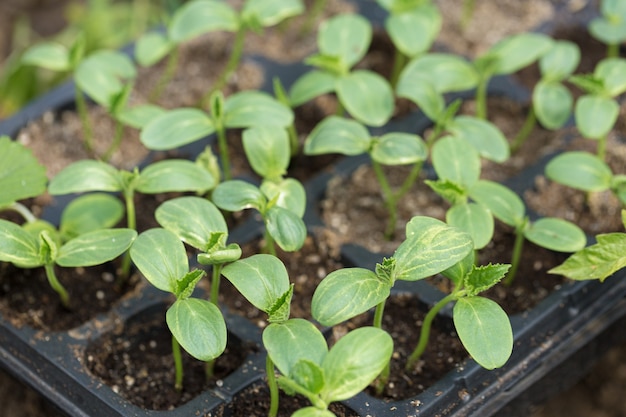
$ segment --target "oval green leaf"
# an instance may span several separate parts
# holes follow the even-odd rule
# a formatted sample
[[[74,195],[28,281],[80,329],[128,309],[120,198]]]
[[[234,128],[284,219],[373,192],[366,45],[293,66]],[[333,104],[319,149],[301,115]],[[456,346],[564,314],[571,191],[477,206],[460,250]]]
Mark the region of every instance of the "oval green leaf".
[[[224,31],[235,32],[239,27],[239,22],[236,11],[228,4],[221,1],[211,0],[196,0],[187,3],[176,11],[169,25],[168,32],[170,39],[176,43],[182,43],[182,42],[212,31]]]
[[[545,173],[548,178],[561,184],[577,189],[594,192],[607,190],[610,187],[613,175],[610,167],[595,155],[581,151],[570,151],[556,156],[550,160],[545,169]]]
[[[441,29],[442,19],[440,12],[434,5],[426,3],[408,12],[395,14],[391,14],[385,21],[385,27],[396,48],[408,57],[414,57],[429,50]]]
[[[471,236],[474,243],[474,249],[479,250],[485,247],[492,239],[494,231],[494,221],[491,212],[482,205],[469,202],[471,203],[455,205],[446,212],[446,222],[452,226],[454,226],[466,232]]]
[[[311,70],[296,80],[289,90],[289,100],[292,106],[298,106],[307,102],[314,98],[334,91],[337,78],[337,76],[329,72],[317,70]]]
[[[168,54],[174,46],[169,40],[165,34],[157,32],[149,32],[140,37],[136,42],[135,51],[135,57],[139,65],[146,67],[152,66],[158,62]]]
[[[457,116],[448,126],[448,130],[455,136],[461,137],[471,143],[481,156],[490,160],[497,162],[504,162],[510,157],[510,149],[507,139],[497,126],[489,121],[470,116]]]
[[[319,27],[317,42],[319,50],[322,54],[340,58],[345,68],[348,69],[357,63],[366,53],[372,38],[372,31],[371,24],[363,17],[357,14],[344,13],[325,20]]]
[[[242,139],[244,150],[248,160],[254,171],[263,178],[276,179],[280,178],[285,174],[290,161],[290,147],[289,138],[286,130],[282,128],[278,128],[267,126],[254,126],[243,131]]]
[[[137,235],[136,231],[129,229],[105,229],[90,232],[79,236],[69,241],[60,248],[56,263],[61,266],[66,267],[95,266],[110,261],[122,254],[130,247]]]
[[[191,161],[171,159],[160,161],[150,164],[141,172],[135,188],[142,193],[150,194],[154,194],[175,191],[194,191],[203,193],[213,188],[216,182],[212,175],[200,166]]]
[[[366,152],[370,149],[371,143],[371,138],[367,128],[357,121],[347,119],[336,116],[329,116],[316,125],[307,138],[304,145],[304,153],[308,155],[320,155],[333,153],[337,153],[347,155],[358,155]]]
[[[230,211],[237,211],[249,208],[255,208],[260,211],[265,209],[266,199],[259,188],[247,182],[240,180],[229,180],[221,183],[212,191],[212,199],[216,206],[222,209]]]
[[[100,193],[94,193],[78,197],[71,201],[62,212],[60,226],[60,231],[66,240],[96,230],[114,227],[122,218],[124,214],[124,206],[120,199],[112,195]]]
[[[539,81],[533,91],[532,101],[534,110],[538,120],[544,127],[554,130],[561,128],[569,119],[573,108],[573,98],[571,93],[565,86],[558,82],[554,81]]]
[[[53,42],[43,42],[33,46],[24,52],[21,58],[23,64],[39,66],[54,71],[67,71],[71,70],[71,66],[68,49],[64,45]]]
[[[480,180],[469,190],[469,194],[472,199],[488,208],[496,218],[508,225],[514,227],[521,225],[524,220],[526,208],[523,202],[519,196],[507,187],[498,183],[486,180]]]
[[[619,114],[619,105],[611,98],[593,95],[584,95],[577,100],[575,107],[575,113],[576,125],[583,136],[593,139],[599,139],[607,135],[614,125]]]
[[[478,83],[478,75],[472,65],[465,59],[457,55],[441,53],[428,53],[410,61],[402,72],[398,82],[397,91],[399,96],[405,96],[414,90],[413,84],[418,79],[427,80],[427,83],[433,86],[436,92],[443,93],[461,91],[467,90],[475,87]]]
[[[53,195],[59,195],[92,191],[101,191],[114,192],[123,190],[121,177],[119,171],[112,166],[102,161],[88,160],[83,160],[71,164],[58,173],[50,182],[48,189],[49,193]]]
[[[273,97],[266,93],[252,90],[248,90],[233,94],[226,99],[224,106],[224,126],[231,128],[245,128],[255,126],[287,127],[293,123],[294,117],[293,111]]]
[[[45,191],[47,182],[46,170],[44,166],[40,164],[31,151],[19,143],[12,141],[8,136],[0,136],[0,207],[22,199],[38,196]]]
[[[178,108],[164,113],[151,120],[142,130],[140,134],[140,141],[148,148],[154,150],[164,150],[173,149],[198,140],[209,135],[215,131],[213,123],[209,117],[203,111],[192,108]]]
[[[0,235],[3,237],[0,240],[0,261],[14,263],[24,267],[35,267],[42,266],[43,262],[40,257],[40,247],[38,238],[34,236],[16,224],[0,218]]]
[[[550,218],[546,217],[533,222],[531,226],[524,231],[524,236],[530,241],[542,247],[559,252],[574,252],[583,249],[587,242],[586,234],[575,224],[559,218]]]
[[[397,132],[382,135],[375,143],[371,152],[372,159],[384,165],[395,165],[414,164],[423,161],[427,158],[428,153],[427,146],[419,135]]]
[[[298,250],[303,246],[307,233],[306,226],[301,217],[290,210],[279,206],[273,206],[267,212],[265,218],[265,225],[269,233],[281,249],[290,252]]]
[[[336,86],[336,91],[339,99],[346,109],[354,118],[367,125],[379,127],[385,124],[392,116],[394,109],[394,98],[392,89],[388,81],[381,76],[368,70],[358,70],[338,79]]]
[[[451,181],[465,187],[469,187],[477,182],[480,176],[481,166],[480,156],[477,150],[466,140],[460,137],[452,136],[446,136],[436,141],[432,148],[432,163],[439,178]]]

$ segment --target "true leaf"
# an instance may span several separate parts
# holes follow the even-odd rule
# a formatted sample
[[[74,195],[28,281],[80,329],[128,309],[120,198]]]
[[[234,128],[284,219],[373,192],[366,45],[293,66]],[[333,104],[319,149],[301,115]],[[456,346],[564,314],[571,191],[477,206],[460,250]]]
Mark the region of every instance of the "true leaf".
[[[505,275],[512,266],[508,264],[487,264],[489,265],[475,266],[464,276],[464,286],[468,296],[475,296],[487,290],[497,284]]]

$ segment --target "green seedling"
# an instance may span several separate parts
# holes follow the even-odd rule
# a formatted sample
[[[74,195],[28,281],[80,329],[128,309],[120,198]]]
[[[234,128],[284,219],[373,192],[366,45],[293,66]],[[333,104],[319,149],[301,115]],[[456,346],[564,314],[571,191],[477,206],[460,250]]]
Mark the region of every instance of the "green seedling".
[[[572,188],[588,192],[601,192],[609,190],[620,200],[623,205],[626,205],[626,175],[620,174],[614,174],[608,164],[595,155],[586,152],[578,151],[570,151],[558,155],[549,161],[545,169],[545,173],[548,178],[554,181]]]
[[[484,206],[471,201],[469,196],[472,186],[478,182],[481,171],[481,161],[480,156],[476,150],[468,141],[452,136],[447,136],[436,142],[432,149],[431,158],[438,179],[425,181],[436,193],[449,202],[451,206],[446,213],[446,223],[467,232],[472,238],[475,251],[484,248],[492,239],[494,231],[494,219],[490,211]]]
[[[291,103],[287,92],[279,77],[274,77],[273,82],[273,87],[274,95],[278,101],[282,104],[287,107],[291,107]],[[300,150],[300,146],[298,134],[295,126],[295,122],[292,122],[286,129],[288,133],[289,140],[290,154],[291,157],[296,156]]]
[[[617,0],[602,0],[600,3],[600,11],[601,15],[591,20],[588,27],[589,31],[593,37],[607,45],[607,57],[616,59],[619,55],[619,48],[620,44],[626,41],[626,5],[623,1]]]
[[[291,106],[299,106],[323,94],[336,93],[339,103],[338,114],[343,113],[344,109],[355,119],[365,124],[373,126],[382,126],[391,118],[394,108],[393,92],[388,81],[379,75],[369,70],[356,70],[352,69],[366,54],[372,38],[371,24],[362,16],[354,14],[342,14],[324,21],[319,27],[317,43],[319,52],[307,58],[304,62],[317,68],[304,74],[290,88],[289,95]]]
[[[553,41],[550,37],[537,33],[522,33],[509,36],[498,42],[485,53],[474,60],[473,64],[479,80],[476,89],[476,116],[482,119],[487,119],[487,108],[486,101],[488,84],[492,77],[498,75],[508,75],[520,70],[536,61],[552,48]]]
[[[224,264],[235,261],[241,257],[241,248],[235,243],[228,244],[228,227],[220,210],[212,203],[206,199],[198,197],[187,196],[169,200],[161,204],[155,212],[155,218],[162,227],[174,233],[185,243],[199,250],[197,260],[201,265],[212,265],[212,278],[210,300],[213,304],[218,305],[221,270]]]
[[[177,67],[180,44],[207,33],[218,31],[235,32],[235,37],[229,59],[224,69],[211,89],[202,100],[203,102],[214,92],[222,89],[239,64],[243,51],[246,34],[251,31],[260,32],[263,28],[273,26],[290,17],[300,14],[305,10],[301,0],[248,0],[244,2],[242,9],[238,11],[232,6],[226,2],[213,0],[195,0],[187,3],[181,7],[175,12],[166,28],[166,32],[151,32],[145,35],[138,41],[136,55],[138,62],[144,66],[151,66],[168,55],[168,61],[166,69],[150,96],[154,100],[159,97],[164,86],[169,82]]]
[[[406,369],[413,369],[427,347],[432,323],[438,312],[450,302],[455,302],[453,310],[453,319],[456,331],[463,345],[475,361],[484,368],[490,370],[503,366],[511,356],[513,345],[513,337],[511,324],[508,316],[504,310],[495,302],[479,295],[495,285],[504,277],[511,265],[505,264],[491,264],[484,266],[476,266],[474,253],[470,252],[468,256],[455,265],[441,273],[453,282],[453,290],[434,305],[425,316],[420,332],[418,344],[407,360]]]
[[[600,159],[605,160],[607,137],[618,118],[620,106],[617,101],[617,97],[626,91],[626,59],[618,58],[606,58],[598,63],[594,70],[593,74],[581,75],[574,75],[568,80],[587,92],[576,101],[575,108],[575,114],[576,126],[581,134],[587,138],[598,141],[597,154]]]
[[[620,232],[601,234],[596,236],[596,243],[585,248],[573,254],[562,264],[548,271],[550,273],[562,275],[574,280],[586,280],[597,279],[602,282],[610,276],[622,268],[626,267],[626,233]],[[621,215],[623,225],[626,227],[626,210],[622,210]]]
[[[275,244],[285,251],[296,251],[302,247],[307,233],[306,226],[302,219],[305,203],[301,184],[296,180],[284,182],[277,186],[273,183],[265,183],[258,187],[242,180],[229,180],[219,184],[212,192],[212,201],[220,208],[231,212],[252,208],[258,211],[263,219],[265,227],[263,252],[275,255],[276,251]]]
[[[288,321],[290,313],[290,304],[293,293],[293,284],[290,284],[288,273],[283,263],[275,256],[264,254],[258,254],[232,263],[223,268],[222,273],[252,305],[267,314],[270,326]],[[269,417],[275,417],[278,411],[279,399],[278,385],[275,377],[274,362],[268,354],[266,360],[266,370],[268,387],[270,391],[270,402]]]
[[[50,182],[48,192],[53,195],[58,195],[96,191],[113,192],[121,192],[124,198],[127,214],[127,228],[137,230],[134,196],[136,191],[146,194],[156,194],[168,192],[176,192],[193,191],[203,193],[213,188],[215,184],[215,180],[210,173],[195,163],[185,160],[165,160],[150,164],[141,171],[137,169],[131,171],[119,170],[108,164],[101,161],[83,160],[69,165],[56,175]],[[130,259],[126,256],[122,270],[122,277],[127,277],[130,270]]]
[[[391,336],[383,330],[375,327],[362,327],[351,331],[336,342],[330,350],[322,333],[309,321],[302,319],[292,319],[282,323],[272,323],[263,331],[263,342],[269,355],[281,374],[278,378],[278,384],[289,395],[302,394],[313,404],[296,411],[292,416],[301,417],[334,417],[333,413],[328,410],[329,403],[349,399],[363,390],[376,378],[389,362],[393,351],[393,342]]]
[[[388,133],[378,137],[372,137],[365,126],[358,122],[334,116],[330,116],[317,125],[306,139],[304,153],[308,155],[315,155],[335,153],[347,155],[357,155],[366,153],[370,156],[373,168],[379,183],[383,199],[389,216],[385,232],[385,238],[391,239],[395,231],[397,220],[397,203],[410,189],[420,174],[424,160],[427,158],[427,148],[422,139],[417,135],[405,133]],[[398,189],[393,190],[382,169],[382,165],[412,165],[412,169]]]
[[[385,19],[385,28],[396,49],[394,62],[390,79],[392,88],[395,88],[400,74],[409,60],[423,54],[431,48],[441,29],[442,18],[438,8],[430,1],[380,0],[376,2],[390,14]]]
[[[0,210],[9,209],[20,212],[27,221],[32,221],[34,218],[28,209],[18,201],[28,198],[39,196],[46,190],[47,179],[45,167],[40,164],[29,149],[25,148],[22,144],[13,141],[7,136],[0,136]]]
[[[149,229],[139,235],[131,247],[130,256],[139,270],[152,285],[161,290],[173,294],[177,299],[166,311],[166,323],[172,334],[172,347],[175,366],[175,388],[182,391],[183,372],[180,346],[195,358],[202,361],[211,362],[224,352],[227,340],[226,325],[220,309],[212,302],[192,297],[196,284],[203,276],[205,272],[201,270],[189,270],[187,255],[183,243],[174,233],[164,229]]]
[[[406,226],[406,238],[399,246],[391,257],[376,265],[375,271],[362,268],[344,268],[330,273],[316,289],[312,299],[312,315],[321,325],[332,326],[350,319],[375,307],[374,327],[381,328],[385,303],[396,281],[417,281],[441,272],[451,267],[465,258],[473,249],[472,239],[467,233],[433,218],[416,215]],[[379,390],[385,385],[389,374],[388,365],[381,376]]]
[[[105,107],[116,120],[117,124],[115,136],[110,146],[103,155],[103,159],[108,160],[113,152],[117,149],[122,138],[122,126],[119,116],[125,107],[132,85],[124,82],[135,79],[136,70],[130,58],[120,52],[109,50],[102,50],[86,55],[84,39],[80,37],[68,48],[58,43],[46,42],[34,46],[25,52],[21,60],[26,64],[39,66],[53,71],[66,72],[72,72],[75,83],[75,100],[78,113],[82,123],[85,146],[88,152],[94,152],[92,127],[87,110],[87,103],[84,95],[85,93],[97,103]]]
[[[127,251],[136,235],[136,231],[128,229],[104,229],[91,231],[62,243],[54,233],[54,229],[49,227],[46,223],[28,223],[23,227],[8,221],[0,219],[0,230],[2,237],[0,241],[0,261],[11,262],[20,267],[27,268],[44,267],[50,285],[58,294],[62,303],[66,308],[70,308],[71,303],[69,294],[57,278],[55,271],[55,266],[66,267],[85,267],[98,265],[112,260]]]
[[[226,98],[218,91],[211,98],[211,104],[209,113],[193,108],[181,108],[168,111],[156,117],[145,126],[141,133],[141,140],[147,148],[155,150],[164,150],[173,149],[194,142],[215,132],[217,133],[218,145],[225,180],[231,179],[230,160],[226,135],[226,129],[237,128],[246,128],[254,126],[270,126],[277,129],[286,127],[292,124],[294,116],[290,108],[283,105],[272,97],[265,93],[257,91],[243,91],[232,95]]]
[[[537,120],[547,129],[555,130],[561,128],[568,120],[572,112],[574,100],[570,91],[563,85],[563,81],[573,74],[580,61],[580,49],[575,43],[568,41],[554,41],[552,48],[539,59],[539,69],[542,77],[534,87],[532,97],[532,105],[528,113],[527,118],[522,128],[511,143],[511,151],[516,152],[521,147],[532,130],[536,126]]]
[[[391,78],[391,85],[395,88],[399,75],[404,68],[408,60],[423,54],[431,48],[441,29],[442,17],[436,6],[429,1],[417,0],[377,0],[377,3],[390,14],[385,18],[384,26],[396,49],[394,63]]]
[[[540,218],[532,222],[526,214],[526,208],[522,199],[505,185],[486,180],[477,180],[469,190],[470,198],[489,209],[495,218],[514,228],[516,236],[511,260],[511,268],[504,282],[505,285],[511,285],[514,280],[520,260],[524,243],[526,239],[537,245],[547,249],[559,252],[574,252],[583,248],[586,244],[586,235],[577,225],[559,218],[547,217]]]

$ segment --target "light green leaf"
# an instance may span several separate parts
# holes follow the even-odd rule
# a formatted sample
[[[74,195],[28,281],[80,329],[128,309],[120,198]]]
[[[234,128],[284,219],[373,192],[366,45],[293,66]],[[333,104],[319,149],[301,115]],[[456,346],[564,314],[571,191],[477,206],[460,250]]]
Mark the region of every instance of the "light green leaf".
[[[554,81],[545,81],[541,80],[535,86],[532,97],[533,107],[538,120],[544,127],[554,130],[561,128],[568,120],[572,112],[573,106],[573,98],[571,93],[565,86],[558,82]]]
[[[166,320],[168,327],[181,346],[194,358],[204,361],[210,361],[221,355],[225,350],[227,339],[226,325],[219,308],[209,301],[195,298],[189,298],[181,300],[177,300],[167,311]]]
[[[261,24],[264,27],[269,27],[277,24],[286,19],[304,13],[304,5],[301,0],[255,0],[245,2],[241,14],[243,20]]]
[[[564,40],[556,40],[546,54],[541,57],[539,61],[539,66],[542,78],[547,81],[559,81],[563,80],[575,71],[580,61],[580,49],[576,43]]]
[[[497,126],[489,121],[470,116],[457,116],[447,127],[450,133],[468,141],[479,153],[483,157],[496,162],[504,162],[510,157],[510,149],[507,139]]]
[[[307,233],[306,226],[301,217],[289,210],[279,206],[273,206],[267,212],[265,218],[265,225],[269,233],[281,249],[290,252],[298,250],[303,246]]]
[[[60,226],[60,232],[66,240],[96,230],[110,228],[116,225],[123,218],[124,212],[124,206],[120,199],[112,195],[100,193],[93,193],[77,197],[68,204],[62,212]]]
[[[392,14],[385,20],[385,27],[395,46],[399,50],[405,55],[409,57],[414,57],[429,50],[441,29],[442,19],[440,12],[434,5],[426,3],[406,13]]]
[[[562,252],[574,252],[582,249],[586,245],[587,239],[585,233],[575,224],[559,218],[540,218],[524,231],[524,236],[530,241],[538,245],[551,250]]]
[[[264,254],[258,254],[247,258],[242,259],[227,265],[222,269],[222,273],[252,305],[267,313],[277,300],[289,289],[290,285],[289,277],[286,269],[283,263],[275,256]]]
[[[161,204],[155,211],[155,217],[158,223],[163,227],[173,232],[184,242],[198,249],[205,251],[210,248],[206,247],[212,240],[214,233],[222,233],[227,237],[228,229],[224,217],[219,209],[211,202],[203,198],[191,196],[185,196],[169,200]]]
[[[123,82],[130,80],[136,77],[136,70],[130,58],[121,52],[110,50],[103,50],[92,53],[80,63],[75,72],[75,80],[77,85],[95,101],[106,108],[112,108],[114,97],[121,92],[124,87]]]
[[[152,163],[145,168],[140,174],[136,189],[142,193],[153,194],[175,191],[194,191],[203,193],[213,188],[216,182],[209,172],[193,162],[186,160],[169,159]]]
[[[154,65],[167,55],[175,46],[167,37],[165,34],[157,32],[149,32],[140,37],[136,42],[135,51],[135,57],[140,66],[147,67]]]
[[[49,193],[53,195],[59,195],[92,191],[99,191],[114,192],[123,190],[121,177],[119,171],[112,166],[102,161],[88,160],[82,160],[71,164],[58,173],[50,182],[48,189]]]
[[[338,76],[326,71],[316,70],[311,70],[303,75],[294,82],[289,91],[289,100],[292,106],[298,106],[324,94],[332,92],[335,90],[335,84]]]
[[[406,98],[410,100],[418,106],[430,120],[439,122],[445,110],[445,102],[443,94],[439,93],[431,81],[425,77],[416,76],[414,77],[401,77],[396,89],[398,97]]]
[[[308,155],[318,155],[334,153],[338,153],[346,155],[358,155],[366,152],[370,149],[371,143],[370,135],[366,127],[356,121],[335,116],[329,116],[316,125],[307,138],[304,145],[304,153]]]
[[[245,128],[255,126],[287,127],[293,123],[294,117],[292,110],[268,94],[263,92],[252,90],[246,90],[232,95],[227,98],[224,105],[224,125],[229,128]]]
[[[306,192],[301,182],[293,178],[287,178],[277,183],[265,181],[261,184],[261,190],[266,196],[268,200],[272,200],[276,206],[282,207],[296,214],[297,216],[302,218],[305,212],[306,206]]]
[[[362,268],[344,268],[332,272],[318,285],[313,296],[311,308],[313,317],[320,323],[326,326],[332,326],[352,318],[366,311],[388,298],[392,284],[387,283],[378,277],[372,271]]]
[[[370,44],[372,37],[372,31],[371,24],[363,17],[357,14],[350,14],[346,13],[335,16],[326,20],[320,24],[319,28],[317,41],[319,50],[322,54],[332,56],[340,57],[346,69],[350,68],[363,58]]]
[[[173,149],[196,141],[213,133],[215,130],[212,120],[203,111],[193,108],[180,108],[168,111],[152,119],[142,130],[140,136],[141,142],[148,148],[154,150],[164,150]]]
[[[476,87],[478,83],[478,75],[470,63],[465,59],[457,55],[440,53],[428,53],[410,61],[402,72],[398,82],[397,91],[399,96],[406,96],[407,92],[414,90],[412,86],[416,79],[425,79],[439,93],[462,91]]]
[[[34,236],[16,224],[0,218],[0,235],[3,237],[0,240],[0,261],[16,263],[24,267],[35,267],[42,266],[44,262],[40,257],[39,243],[38,238]]]
[[[272,179],[279,179],[285,174],[290,161],[290,146],[288,134],[284,128],[275,128],[268,126],[256,126],[244,130],[242,136],[243,146],[248,160],[254,171],[262,177]]]
[[[626,59],[620,58],[606,58],[599,62],[594,71],[594,76],[601,80],[602,80],[605,92],[611,97],[615,97],[626,91]]]
[[[56,263],[61,266],[68,267],[92,266],[101,264],[112,260],[122,254],[130,247],[137,235],[136,231],[129,229],[103,229],[86,233],[70,240],[60,248]]]
[[[8,136],[0,136],[0,207],[26,198],[38,196],[44,192],[46,188],[47,179],[45,167],[39,163],[30,150],[17,142],[13,142]]]
[[[577,100],[575,107],[575,113],[576,125],[583,136],[593,139],[598,139],[603,137],[608,134],[613,127],[619,114],[619,106],[613,99],[605,97],[593,95],[584,95]]]
[[[494,231],[494,221],[491,212],[482,205],[469,202],[471,203],[455,205],[446,212],[446,221],[449,225],[457,227],[466,232],[471,236],[474,243],[474,249],[479,250],[485,247],[492,239]]]
[[[585,248],[573,254],[562,264],[548,271],[550,273],[563,275],[574,280],[586,280],[597,279],[603,281],[617,271],[626,267],[626,234],[622,233],[611,233],[597,236],[598,243]]]
[[[486,55],[495,59],[494,63],[493,72],[496,75],[510,74],[519,70],[529,65],[540,58],[544,54],[549,51],[554,41],[549,37],[540,33],[524,32],[526,33],[515,34],[503,39],[496,44],[488,51]]]
[[[212,31],[223,31],[234,32],[238,30],[239,26],[239,22],[236,11],[227,3],[221,1],[211,0],[194,0],[187,3],[176,11],[169,25],[168,31],[170,39],[177,44],[183,42]]]
[[[158,106],[148,104],[131,107],[132,108],[125,108],[116,114],[116,118],[124,124],[138,129],[142,129],[150,122],[165,113],[166,110]]]
[[[371,327],[362,327],[351,331],[340,339],[330,350],[322,362],[326,383],[321,395],[328,402],[345,400],[352,397],[367,387],[380,373],[389,362],[393,351],[393,341],[390,335],[382,329]]]
[[[589,31],[592,35],[595,38],[606,44],[616,44],[626,39],[626,22],[622,19],[612,21],[604,17],[595,17],[589,24]]]
[[[423,161],[427,158],[428,152],[427,147],[422,138],[417,135],[398,132],[386,134],[380,137],[374,144],[371,154],[372,159],[384,165],[397,165],[412,164]]]
[[[481,166],[480,155],[476,150],[469,142],[462,138],[453,136],[446,136],[441,138],[433,145],[431,157],[433,165],[437,174],[440,179],[448,180],[465,188],[470,187],[477,182],[480,176]]]
[[[453,310],[453,318],[456,330],[464,346],[475,361],[483,367],[489,370],[501,367],[507,362],[512,352],[513,338],[511,325],[507,315],[498,304],[491,300],[481,297],[466,297],[458,300]]]
[[[255,208],[260,211],[265,209],[266,199],[260,190],[256,186],[241,180],[229,180],[221,183],[212,191],[212,198],[215,205],[222,209],[230,211],[237,211],[249,208]]]
[[[55,71],[71,71],[71,65],[69,57],[69,52],[67,48],[61,44],[53,42],[43,42],[33,46],[24,52],[20,60],[25,64],[38,66]]]
[[[293,368],[299,360],[307,360],[313,363],[321,364],[328,351],[326,341],[323,335],[310,321],[299,318],[295,318],[282,323],[273,323],[267,326],[263,332],[262,338],[263,344],[276,367],[283,375],[290,375]]]
[[[310,407],[305,407],[298,410],[290,416],[293,417],[336,417],[336,415],[330,411],[326,409],[326,410],[315,407],[309,406]]]
[[[504,185],[486,180],[479,180],[469,191],[470,197],[490,210],[495,217],[509,226],[516,227],[524,222],[525,214],[525,205],[519,196]]]
[[[174,293],[176,288],[176,281],[187,274],[189,270],[187,255],[183,244],[180,240],[174,233],[164,229],[154,228],[156,229],[150,229],[140,234],[135,240],[130,249],[130,256],[136,266],[149,282],[157,288],[163,291]]]
[[[613,175],[609,166],[595,155],[586,152],[578,151],[570,151],[556,156],[550,160],[545,169],[545,173],[548,178],[552,180],[567,186],[585,191],[603,191],[609,189]]]
[[[346,109],[354,118],[367,125],[379,127],[385,124],[392,116],[394,109],[394,101],[393,92],[389,83],[381,76],[373,72],[366,70],[356,70],[346,76],[339,78],[336,84],[336,91],[339,99]]]

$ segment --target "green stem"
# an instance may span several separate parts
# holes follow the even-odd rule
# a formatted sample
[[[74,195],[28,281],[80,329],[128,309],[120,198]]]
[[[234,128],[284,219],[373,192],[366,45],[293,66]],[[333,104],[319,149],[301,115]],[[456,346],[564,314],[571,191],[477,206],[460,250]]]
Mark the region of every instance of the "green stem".
[[[394,194],[394,201],[397,203],[411,188],[414,184],[421,171],[423,165],[423,161],[418,161],[420,162],[415,163],[412,168],[409,174],[405,179],[400,187],[396,191]]]
[[[276,248],[275,246],[275,242],[273,238],[267,229],[268,228],[265,228],[264,235],[264,245],[261,252],[275,256],[277,256]]]
[[[0,207],[0,209],[9,209],[14,211],[21,215],[27,223],[32,223],[38,220],[27,207],[22,204],[18,202],[14,202],[9,205],[5,207]]]
[[[243,52],[245,36],[247,31],[246,25],[242,25],[236,33],[231,52],[230,57],[223,71],[213,86],[202,98],[201,103],[205,103],[215,91],[221,90],[224,87],[228,80],[239,64]]]
[[[514,280],[519,264],[521,257],[522,252],[525,239],[523,232],[523,227],[519,227],[521,228],[516,228],[516,236],[512,255],[511,266],[509,271],[503,282],[505,286],[511,286]]]
[[[433,320],[441,309],[450,302],[455,300],[458,297],[456,293],[451,293],[443,298],[432,307],[425,317],[421,329],[418,344],[407,360],[406,366],[406,370],[412,370],[424,352],[427,346],[430,335],[430,332]]]
[[[524,143],[532,131],[536,124],[536,114],[532,105],[531,104],[528,114],[524,123],[522,127],[516,136],[511,143],[510,148],[511,152],[514,153],[518,151]]]
[[[174,47],[170,53],[167,61],[166,68],[157,82],[155,86],[149,94],[149,101],[152,103],[156,103],[161,96],[166,85],[170,82],[177,70],[179,61],[180,51],[178,47]]]
[[[472,18],[474,12],[475,6],[475,1],[473,0],[464,0],[463,4],[461,22],[461,27],[464,31],[465,30],[469,24]]]
[[[183,387],[183,369],[181,349],[179,344],[176,338],[172,334],[172,352],[174,360],[175,370],[175,388],[177,391],[181,391]]]
[[[207,361],[205,365],[205,376],[208,382],[214,375],[214,371],[216,359],[212,359],[212,360]]]
[[[607,45],[607,58],[617,58],[619,55],[619,44],[615,43],[612,43]]]
[[[489,81],[489,77],[485,76],[481,78],[481,79],[477,87],[476,92],[476,117],[480,119],[487,120],[487,89]]]
[[[213,265],[212,275],[212,279],[210,293],[210,301],[217,306],[219,303],[219,291],[221,279],[222,264]]]
[[[377,381],[375,385],[375,389],[378,395],[382,394],[386,385],[389,379],[390,371],[390,362],[387,362],[385,366],[378,377]],[[386,299],[384,300],[376,306],[374,318],[373,326],[377,328],[382,329],[382,321],[385,304]]]
[[[328,408],[328,404],[317,395],[313,393],[308,390],[287,377],[283,377],[281,380],[281,384],[289,390],[293,391],[306,397],[311,403],[315,407],[321,410],[325,410]]]
[[[268,414],[268,417],[276,417],[278,413],[279,399],[279,390],[274,369],[274,364],[269,355],[266,355],[266,370],[267,382],[270,393],[270,406]]]
[[[287,129],[290,141],[290,153],[291,157],[292,157],[296,156],[299,152],[299,144],[298,135],[294,124],[291,124]]]
[[[48,281],[51,287],[57,292],[64,307],[70,309],[69,295],[66,290],[63,286],[58,280],[56,274],[54,270],[54,263],[49,263],[44,265],[45,270]]]
[[[606,155],[606,151],[607,135],[598,138],[597,153],[597,155],[600,160],[605,161]]]
[[[390,78],[390,82],[393,89],[395,91],[399,77],[406,64],[408,60],[408,57],[396,48],[394,58],[394,62]]]
[[[444,129],[444,124],[440,123],[436,123],[432,131],[426,140],[426,144],[429,151],[430,151],[433,145],[437,138],[439,138],[442,133]]]
[[[315,0],[310,10],[306,13],[307,17],[303,23],[300,28],[300,36],[304,36],[311,32],[313,26],[315,22],[322,12],[326,6],[328,0]]]
[[[381,192],[388,215],[387,223],[384,234],[386,240],[391,240],[395,231],[397,219],[397,211],[393,193],[387,179],[384,174],[381,164],[376,161],[372,160],[372,165],[380,186],[381,188]]]
[[[217,131],[218,145],[221,162],[224,178],[224,180],[228,180],[232,179],[231,168],[230,163],[230,159],[226,134],[226,129],[222,126],[218,126]]]
[[[83,128],[84,142],[85,148],[90,155],[94,156],[93,136],[93,132],[87,109],[87,103],[82,91],[76,84],[75,87],[75,100],[78,114],[81,121]]]
[[[113,154],[120,146],[123,136],[124,126],[116,117],[115,122],[115,131],[113,140],[111,144],[105,153],[102,157],[103,162],[108,162],[111,158]]]
[[[345,114],[345,109],[338,97],[336,97],[337,101],[337,107],[335,113],[336,116],[343,117]]]
[[[136,214],[134,202],[134,191],[127,188],[124,192],[127,216],[127,226],[129,229],[136,230]],[[123,287],[130,273],[131,262],[130,253],[129,251],[126,251],[122,259],[122,264],[120,269],[120,273],[117,279],[116,286],[119,288]]]

